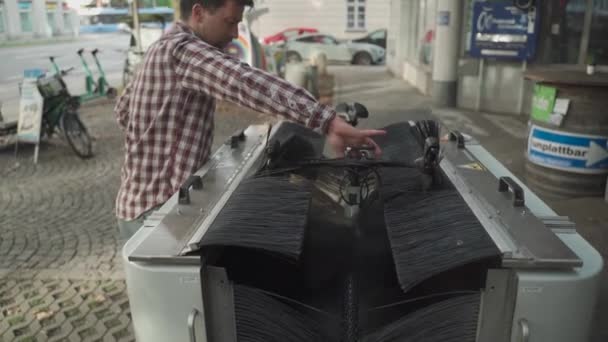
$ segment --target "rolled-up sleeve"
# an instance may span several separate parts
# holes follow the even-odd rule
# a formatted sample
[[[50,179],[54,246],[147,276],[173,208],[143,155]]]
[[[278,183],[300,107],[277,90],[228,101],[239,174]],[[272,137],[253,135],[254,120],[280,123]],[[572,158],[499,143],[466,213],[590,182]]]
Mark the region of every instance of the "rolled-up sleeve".
[[[319,131],[326,132],[330,121],[336,114],[333,108],[319,103],[309,92],[265,71],[252,67],[229,56],[217,49],[201,41],[189,41],[175,47],[173,54],[175,65],[175,69],[182,87],[194,91],[203,92],[219,100],[226,100],[254,110],[270,114],[277,114]]]

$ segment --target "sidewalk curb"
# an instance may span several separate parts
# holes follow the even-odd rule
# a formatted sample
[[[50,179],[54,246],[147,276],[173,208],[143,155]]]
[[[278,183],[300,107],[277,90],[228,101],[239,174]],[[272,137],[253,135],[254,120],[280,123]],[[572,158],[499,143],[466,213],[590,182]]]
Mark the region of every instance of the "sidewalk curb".
[[[13,40],[5,40],[0,43],[0,49],[4,48],[19,47],[27,46],[46,45],[58,43],[73,42],[79,38],[71,36],[69,37],[44,38],[41,39]]]

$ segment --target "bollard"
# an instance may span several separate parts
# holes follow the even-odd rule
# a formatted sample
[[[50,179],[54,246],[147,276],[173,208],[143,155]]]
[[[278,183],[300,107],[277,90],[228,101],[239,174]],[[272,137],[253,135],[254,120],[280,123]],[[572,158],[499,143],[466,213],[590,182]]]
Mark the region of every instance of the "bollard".
[[[325,53],[320,52],[314,55],[312,60],[312,64],[316,66],[318,71],[318,75],[324,76],[327,75],[327,57]]]
[[[287,63],[285,67],[285,80],[297,86],[301,87],[306,88],[307,84],[307,70],[306,66],[302,63]]]
[[[313,65],[307,67],[307,80],[308,78],[307,90],[315,97],[313,98],[319,99],[319,83],[318,70],[317,66]]]

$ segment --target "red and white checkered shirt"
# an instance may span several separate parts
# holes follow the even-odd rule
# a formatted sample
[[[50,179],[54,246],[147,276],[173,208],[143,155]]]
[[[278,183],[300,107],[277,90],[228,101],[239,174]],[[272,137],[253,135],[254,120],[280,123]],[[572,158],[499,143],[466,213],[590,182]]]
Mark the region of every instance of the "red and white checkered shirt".
[[[157,42],[150,47],[144,58],[142,67],[119,100],[115,108],[118,123],[125,131],[125,159],[121,174],[121,184],[116,201],[116,216],[124,220],[133,220],[148,210],[166,201],[192,173],[196,172],[208,160],[213,139],[215,103],[217,99],[230,101],[242,106],[270,114],[278,114],[307,126],[326,132],[328,122],[335,116],[335,111],[330,107],[320,104],[308,92],[264,71],[252,67],[235,59],[201,40],[184,23],[178,23]]]

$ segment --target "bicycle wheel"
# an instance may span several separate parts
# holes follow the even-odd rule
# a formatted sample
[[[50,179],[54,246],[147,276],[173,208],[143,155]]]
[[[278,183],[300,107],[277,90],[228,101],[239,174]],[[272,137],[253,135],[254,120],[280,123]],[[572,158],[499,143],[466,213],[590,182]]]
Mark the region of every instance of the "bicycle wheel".
[[[61,122],[62,129],[69,144],[74,151],[80,158],[86,159],[93,156],[92,147],[92,141],[90,136],[88,133],[86,128],[80,119],[77,112],[68,112],[62,115]]]

